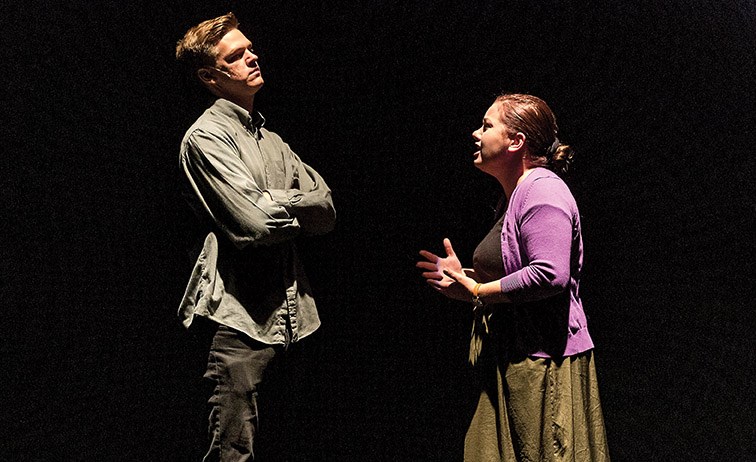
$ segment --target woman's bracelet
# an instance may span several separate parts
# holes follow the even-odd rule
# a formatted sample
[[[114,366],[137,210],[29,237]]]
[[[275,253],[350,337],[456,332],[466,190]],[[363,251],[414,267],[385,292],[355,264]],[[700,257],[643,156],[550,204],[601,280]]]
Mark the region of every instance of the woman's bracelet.
[[[475,308],[479,308],[483,306],[485,304],[484,303],[479,294],[479,290],[482,283],[477,283],[474,287],[472,291],[472,302]]]

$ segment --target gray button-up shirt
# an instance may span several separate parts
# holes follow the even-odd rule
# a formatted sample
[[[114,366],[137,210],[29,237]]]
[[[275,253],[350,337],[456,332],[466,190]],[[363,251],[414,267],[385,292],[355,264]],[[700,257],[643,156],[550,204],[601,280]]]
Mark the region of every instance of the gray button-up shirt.
[[[286,344],[304,337],[317,329],[320,322],[308,282],[297,255],[294,238],[301,234],[322,234],[334,228],[335,216],[330,190],[321,176],[301,160],[278,135],[263,128],[265,120],[257,113],[252,114],[226,99],[218,99],[188,130],[181,144],[180,161],[188,182],[188,201],[197,214],[208,223],[210,230],[196,263],[179,310],[182,323],[188,328],[195,315],[204,316],[245,333],[254,339],[269,344]]]

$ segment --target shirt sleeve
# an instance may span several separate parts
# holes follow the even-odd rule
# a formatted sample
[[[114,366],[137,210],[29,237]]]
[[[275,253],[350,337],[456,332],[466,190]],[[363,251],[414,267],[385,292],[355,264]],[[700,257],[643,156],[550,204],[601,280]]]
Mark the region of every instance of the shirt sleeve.
[[[301,231],[298,219],[289,212],[286,207],[268,197],[258,185],[247,167],[241,160],[238,147],[230,137],[197,129],[188,136],[183,147],[181,159],[183,168],[199,204],[223,233],[240,249],[250,244],[261,245],[269,245],[292,239]]]
[[[284,143],[285,148],[292,163],[292,168],[294,172],[294,188],[283,190],[267,190],[275,202],[285,208],[290,215],[296,217],[302,230],[309,234],[325,234],[334,228],[336,216],[332,198],[331,191],[324,180],[313,168],[306,164]]]
[[[573,217],[571,203],[571,194],[567,188],[560,180],[543,179],[533,182],[518,219],[521,250],[525,264],[523,268],[508,275],[501,279],[501,290],[514,302],[524,302],[542,299],[561,293],[569,287],[571,275],[571,253],[573,237]]]

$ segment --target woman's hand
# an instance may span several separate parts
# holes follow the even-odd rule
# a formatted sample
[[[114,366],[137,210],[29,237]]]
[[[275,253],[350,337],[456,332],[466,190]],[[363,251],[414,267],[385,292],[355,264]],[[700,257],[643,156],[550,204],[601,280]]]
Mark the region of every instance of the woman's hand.
[[[447,256],[442,258],[426,250],[422,250],[418,253],[427,260],[417,262],[416,267],[425,270],[421,275],[425,278],[427,283],[446,296],[453,299],[465,301],[469,301],[471,297],[471,293],[476,281],[466,275],[457,256],[456,255],[449,239],[444,239],[444,246]]]

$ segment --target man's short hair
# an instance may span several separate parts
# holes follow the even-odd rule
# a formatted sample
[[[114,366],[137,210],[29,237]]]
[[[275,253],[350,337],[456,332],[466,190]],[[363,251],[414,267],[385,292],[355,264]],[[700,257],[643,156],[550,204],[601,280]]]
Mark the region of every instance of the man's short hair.
[[[215,48],[222,38],[230,31],[238,28],[238,21],[232,12],[230,12],[222,16],[212,19],[204,21],[188,30],[182,39],[177,42],[176,49],[176,59],[187,67],[188,71],[193,74],[198,70],[204,67],[211,67],[215,66],[217,55]]]

